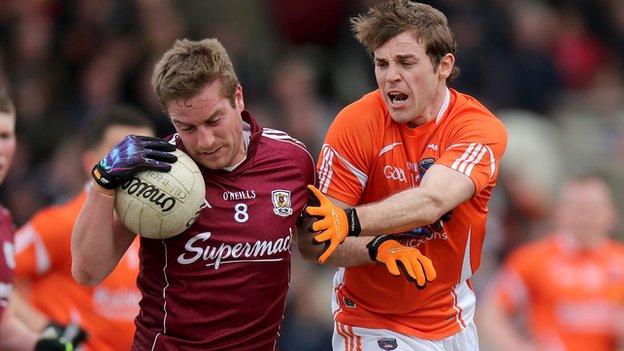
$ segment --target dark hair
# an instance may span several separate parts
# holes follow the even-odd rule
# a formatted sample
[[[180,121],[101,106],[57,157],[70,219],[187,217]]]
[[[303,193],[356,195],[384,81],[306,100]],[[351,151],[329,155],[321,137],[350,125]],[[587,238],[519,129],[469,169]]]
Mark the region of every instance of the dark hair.
[[[359,42],[371,53],[396,36],[404,32],[411,32],[417,40],[422,42],[433,65],[436,69],[443,56],[456,53],[457,45],[445,15],[440,11],[428,5],[406,0],[389,0],[371,8],[366,15],[360,15],[351,19],[352,29]],[[461,72],[458,67],[454,67],[446,81],[448,86]]]
[[[4,88],[0,88],[0,113],[4,113],[9,114],[13,116],[15,116],[15,106],[8,93],[6,89]]]
[[[96,113],[88,118],[83,130],[83,139],[82,141],[83,149],[88,150],[95,148],[103,141],[105,131],[112,126],[122,125],[123,126],[154,128],[153,122],[144,114],[140,111],[132,107],[124,105],[115,105],[104,109]]]

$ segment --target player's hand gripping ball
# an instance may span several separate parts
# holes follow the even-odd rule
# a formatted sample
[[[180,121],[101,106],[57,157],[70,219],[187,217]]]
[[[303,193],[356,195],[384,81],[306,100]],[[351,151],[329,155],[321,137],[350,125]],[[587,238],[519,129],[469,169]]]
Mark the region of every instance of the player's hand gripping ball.
[[[205,205],[205,184],[201,173],[195,162],[186,154],[178,149],[170,153],[177,157],[177,161],[172,163],[170,171],[160,171],[152,169],[148,169],[134,174],[116,189],[115,209],[118,217],[129,230],[146,238],[155,239],[165,239],[178,235],[192,225]]]

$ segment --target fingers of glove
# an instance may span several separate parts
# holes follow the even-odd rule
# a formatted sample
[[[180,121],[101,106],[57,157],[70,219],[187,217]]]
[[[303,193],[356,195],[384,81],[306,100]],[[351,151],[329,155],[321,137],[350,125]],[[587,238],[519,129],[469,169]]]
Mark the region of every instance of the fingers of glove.
[[[142,167],[140,168],[156,170],[154,171],[166,172],[170,171],[172,167],[171,164],[154,160],[155,159],[146,158],[144,163]]]
[[[326,241],[331,240],[333,241],[334,237],[336,236],[335,231],[331,229],[326,229],[328,230],[323,230],[321,233],[314,236],[314,240],[319,244]],[[316,231],[319,231],[315,229],[314,225],[313,224],[312,228]],[[336,241],[340,243],[339,238],[336,238]]]
[[[176,150],[176,146],[165,141],[161,139],[156,138],[155,140],[142,141],[141,145],[143,148],[148,149],[162,151],[171,152]]]
[[[312,222],[312,227],[313,231],[323,231],[332,228],[331,224],[332,224],[333,220],[326,218],[322,217],[324,218],[318,220],[313,223]]]
[[[390,273],[395,276],[399,276],[401,273],[394,258],[392,257],[388,257],[388,258],[382,261],[386,266],[386,268],[389,272]]]
[[[415,280],[418,286],[422,286],[426,283],[425,276],[422,266],[418,259],[413,252],[408,253],[410,254],[405,254],[401,255],[398,259],[404,267],[406,271],[408,276]]]
[[[325,217],[329,215],[330,215],[330,213],[326,208],[318,206],[307,206],[305,212],[312,216],[316,216]]]
[[[329,202],[323,193],[313,185],[308,185],[307,188],[311,191],[313,195],[319,202],[321,206],[322,206]]]
[[[402,275],[409,281],[415,283],[416,281],[408,272],[405,266],[401,261],[397,261],[397,266]]]
[[[317,261],[321,264],[325,263],[325,262],[333,253],[338,246],[339,244],[340,243],[336,240],[331,240],[331,241],[327,247],[322,252]]]
[[[424,272],[425,276],[428,281],[432,281],[436,279],[437,274],[434,266],[431,260],[427,257],[423,255],[418,256],[418,260],[420,263]]]
[[[169,163],[173,163],[177,161],[179,159],[175,155],[169,152],[159,151],[150,151],[144,154],[146,155],[144,156],[158,161],[161,161]]]

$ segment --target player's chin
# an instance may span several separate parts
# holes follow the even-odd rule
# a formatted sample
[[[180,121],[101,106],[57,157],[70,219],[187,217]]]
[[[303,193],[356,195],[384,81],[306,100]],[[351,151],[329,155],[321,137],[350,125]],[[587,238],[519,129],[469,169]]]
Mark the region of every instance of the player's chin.
[[[227,158],[219,157],[214,157],[217,155],[212,155],[200,154],[196,162],[200,163],[203,166],[208,169],[215,170],[219,170],[224,168],[228,166]]]
[[[400,110],[402,111],[389,111],[390,118],[395,122],[400,124],[404,124],[409,122],[411,121],[413,116],[409,112],[405,110]]]

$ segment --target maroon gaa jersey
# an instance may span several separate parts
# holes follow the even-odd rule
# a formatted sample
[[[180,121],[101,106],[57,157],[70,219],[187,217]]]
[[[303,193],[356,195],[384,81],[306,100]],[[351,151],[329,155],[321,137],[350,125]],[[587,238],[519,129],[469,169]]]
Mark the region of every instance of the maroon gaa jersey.
[[[0,320],[5,309],[8,305],[8,301],[12,290],[12,272],[15,266],[13,240],[15,228],[9,211],[0,205],[0,243],[2,250],[0,253]]]
[[[259,128],[252,116],[245,111],[243,115],[246,130],[250,133],[246,160],[231,172],[224,170],[212,171],[198,165],[202,171],[206,186],[206,205],[193,225],[180,235],[165,240],[141,239],[138,285],[142,293],[133,350],[276,350],[290,276],[291,247],[297,219],[307,201],[306,184],[314,184],[314,164],[311,156],[303,144],[280,131]],[[180,149],[185,150],[181,140],[174,135],[173,139]]]

